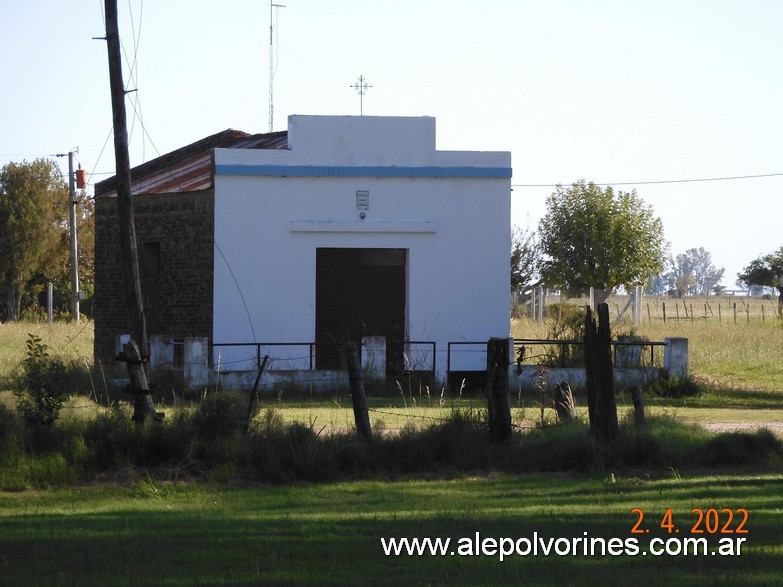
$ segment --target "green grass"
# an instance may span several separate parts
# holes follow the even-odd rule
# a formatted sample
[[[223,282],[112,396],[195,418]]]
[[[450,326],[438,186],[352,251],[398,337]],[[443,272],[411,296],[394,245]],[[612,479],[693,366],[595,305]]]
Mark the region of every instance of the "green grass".
[[[356,447],[349,436],[354,424],[350,398],[341,394],[317,399],[263,397],[260,408],[277,407],[282,423],[274,424],[251,448],[242,434],[217,432],[208,412],[194,419],[199,437],[187,426],[197,406],[161,405],[167,416],[164,428],[139,432],[127,423],[129,413],[115,414],[85,398],[88,389],[65,405],[54,432],[61,448],[42,455],[0,450],[0,485],[17,491],[0,491],[0,585],[140,585],[375,584],[696,585],[775,585],[783,583],[783,477],[778,473],[783,455],[779,441],[765,433],[716,435],[672,420],[781,422],[783,331],[768,318],[765,324],[670,323],[644,325],[639,332],[657,341],[668,335],[690,338],[691,371],[705,392],[693,399],[647,398],[650,422],[644,434],[625,426],[617,449],[597,449],[582,426],[517,433],[514,451],[484,452],[474,433],[462,434],[457,424],[444,422],[457,408],[468,414],[486,405],[484,399],[414,392],[369,398],[373,427],[389,436],[376,455]],[[668,537],[658,524],[668,507],[684,536],[695,520],[692,508],[749,509],[748,539],[740,556],[567,556],[511,557],[500,563],[497,556],[382,556],[380,537],[483,538],[578,537],[630,538],[634,508],[644,509],[652,533],[639,541],[644,549],[649,537]],[[5,387],[23,359],[27,331],[40,335],[53,352],[79,362],[92,355],[92,325],[0,325],[0,415],[7,419],[13,398]],[[538,419],[536,395],[513,395],[515,424],[532,428]],[[249,485],[243,481],[255,467],[277,474],[284,485]],[[147,453],[161,460],[147,471],[133,464]],[[541,326],[523,321],[516,336],[533,337]],[[97,449],[103,451],[106,467],[86,470]],[[630,399],[620,395],[620,416],[629,413]],[[492,471],[560,471],[512,475]],[[308,478],[307,462],[323,466]],[[386,458],[392,473],[373,467]],[[110,442],[131,441],[123,453]],[[448,458],[459,462],[459,467],[443,467]],[[310,484],[310,478],[339,482]],[[445,430],[423,430],[445,424]],[[500,467],[487,466],[497,457]]]
[[[674,473],[663,479],[614,475],[587,476],[571,474],[475,477],[447,481],[353,482],[318,485],[234,487],[156,482],[142,477],[129,487],[106,485],[53,491],[0,494],[0,585],[226,585],[325,584],[434,585],[439,584],[520,585],[780,585],[783,565],[783,477],[778,474],[739,473],[692,476]],[[683,537],[695,521],[692,508],[748,508],[747,539],[740,556],[511,556],[500,562],[498,556],[383,556],[381,537],[451,538],[455,547],[459,538],[532,538],[535,531],[545,538],[614,537],[626,540],[636,519],[633,508],[644,509],[650,534],[639,536],[639,548],[646,551],[650,537],[669,538],[658,524],[669,507]],[[712,548],[719,536],[708,536]]]

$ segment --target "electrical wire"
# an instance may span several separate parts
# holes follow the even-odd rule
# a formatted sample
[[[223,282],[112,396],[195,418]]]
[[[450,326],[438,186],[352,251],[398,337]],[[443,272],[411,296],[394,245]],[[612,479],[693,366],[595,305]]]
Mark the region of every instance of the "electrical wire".
[[[696,178],[665,180],[636,181],[616,182],[589,182],[599,186],[620,186],[643,185],[668,184],[679,183],[708,182],[727,181],[753,179],[761,178],[778,177],[783,176],[783,172],[779,173],[774,173],[732,176],[704,178]],[[522,187],[526,188],[535,187],[546,187],[551,188],[569,184],[559,183],[557,184],[511,184],[511,187]]]

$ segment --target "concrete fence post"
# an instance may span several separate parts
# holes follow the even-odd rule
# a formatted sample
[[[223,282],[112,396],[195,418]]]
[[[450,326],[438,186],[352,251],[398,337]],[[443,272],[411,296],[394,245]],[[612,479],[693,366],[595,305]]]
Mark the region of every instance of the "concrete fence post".
[[[688,371],[688,339],[680,337],[668,337],[663,341],[665,342],[664,359],[664,367],[668,372],[669,376],[683,378],[687,377]]]
[[[183,356],[184,370],[184,385],[185,389],[194,390],[204,389],[208,384],[208,361],[209,347],[208,338],[204,337],[186,337],[184,340],[184,351]]]
[[[149,337],[149,349],[150,355],[148,363],[148,378],[151,379],[153,375],[161,371],[165,368],[173,367],[174,357],[173,337],[169,335],[154,335]]]

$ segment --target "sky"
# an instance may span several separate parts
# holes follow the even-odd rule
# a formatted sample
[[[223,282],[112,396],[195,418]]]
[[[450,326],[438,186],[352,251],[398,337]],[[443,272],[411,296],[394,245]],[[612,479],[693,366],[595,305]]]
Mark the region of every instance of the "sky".
[[[271,8],[269,0],[118,0],[126,85],[132,167],[229,127],[254,133],[269,131],[270,21],[273,25],[273,130],[284,130],[290,114],[360,115],[360,98],[352,86],[362,74],[370,85],[361,102],[364,115],[436,117],[438,149],[512,152],[512,225],[535,229],[555,186],[584,179],[626,191],[635,190],[660,216],[673,255],[701,246],[711,253],[714,266],[726,268],[723,284],[733,289],[737,273],[753,259],[783,246],[783,2],[776,0],[481,0],[273,0],[285,7]],[[78,149],[77,161],[89,171],[91,184],[115,173],[107,53],[104,35],[103,0],[12,2],[0,13],[0,165]]]

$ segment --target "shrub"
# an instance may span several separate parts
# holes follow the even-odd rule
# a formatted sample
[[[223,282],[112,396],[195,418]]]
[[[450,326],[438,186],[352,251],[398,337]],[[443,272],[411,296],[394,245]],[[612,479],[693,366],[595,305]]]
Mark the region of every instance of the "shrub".
[[[660,378],[651,383],[647,390],[648,393],[656,396],[670,398],[695,397],[700,396],[703,390],[702,386],[697,380],[691,377],[669,377],[667,378]]]
[[[57,358],[50,357],[47,350],[47,345],[43,343],[41,338],[33,334],[28,334],[26,357],[23,362],[24,372],[23,387],[15,389],[14,393],[18,399],[18,408],[22,415],[26,425],[36,435],[40,435],[50,430],[59,415],[59,411],[68,397],[65,384],[67,370],[63,362]]]

